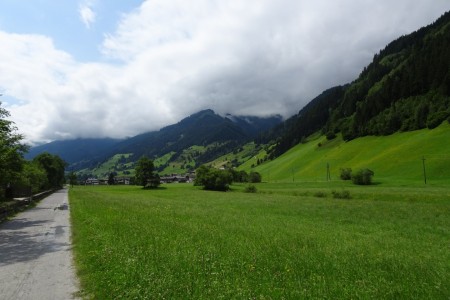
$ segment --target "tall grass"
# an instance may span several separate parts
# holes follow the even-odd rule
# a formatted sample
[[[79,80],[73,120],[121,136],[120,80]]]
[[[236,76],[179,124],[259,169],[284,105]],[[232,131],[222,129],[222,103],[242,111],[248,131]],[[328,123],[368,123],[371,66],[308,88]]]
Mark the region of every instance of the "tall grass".
[[[169,185],[154,191],[142,190],[136,187],[76,187],[70,190],[70,197],[74,247],[78,272],[86,298],[99,299],[249,299],[348,299],[353,298],[394,299],[448,299],[450,295],[450,250],[450,190],[446,187],[418,188],[414,187],[388,188],[379,186],[366,188],[346,186],[353,199],[332,199],[331,191],[341,188],[336,184],[330,187],[323,184],[259,184],[257,194],[244,193],[245,186],[234,186],[234,191],[225,193],[203,191],[189,185]],[[320,191],[323,197],[313,196]]]

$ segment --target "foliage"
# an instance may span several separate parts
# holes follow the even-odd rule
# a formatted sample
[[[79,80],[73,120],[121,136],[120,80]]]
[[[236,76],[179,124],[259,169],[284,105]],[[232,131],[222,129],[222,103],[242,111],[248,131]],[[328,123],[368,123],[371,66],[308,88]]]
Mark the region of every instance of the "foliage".
[[[216,169],[202,165],[196,171],[196,177],[194,185],[199,186],[203,186],[205,190],[225,191],[229,190],[231,184],[233,179],[232,175],[229,171]]]
[[[68,176],[68,179],[70,186],[74,187],[73,186],[78,184],[78,177],[76,173],[74,172],[70,172]]]
[[[108,185],[114,185],[115,183],[115,173],[111,172],[108,177]]]
[[[257,191],[257,189],[255,185],[250,184],[246,186],[244,190],[244,192],[249,193],[256,193]]]
[[[13,182],[19,180],[21,176],[20,173],[23,167],[23,154],[26,150],[26,146],[20,143],[24,136],[16,133],[17,129],[14,125],[14,123],[6,119],[9,115],[9,112],[0,106],[0,199],[3,198],[7,186]]]
[[[437,127],[448,117],[450,117],[450,113],[445,111],[439,111],[437,112],[429,115],[429,116],[427,120],[427,126],[429,129],[433,129]]]
[[[65,169],[66,163],[58,156],[47,153],[43,153],[36,156],[32,161],[37,164],[45,170],[47,176],[47,180],[45,184],[40,189],[58,188],[62,187],[65,181]]]
[[[327,140],[332,140],[336,138],[337,137],[335,133],[331,131],[329,131],[326,135]]]
[[[450,294],[448,279],[450,275],[448,243],[450,224],[450,199],[449,186],[431,185],[425,189],[414,182],[397,186],[376,185],[369,189],[349,184],[353,199],[342,201],[312,197],[314,191],[332,188],[341,189],[342,181],[323,183],[265,183],[258,185],[258,197],[236,191],[211,195],[188,185],[168,185],[165,190],[156,190],[150,194],[134,186],[88,186],[70,190],[73,249],[75,253],[75,264],[85,298],[92,299],[368,299],[447,299]],[[301,197],[292,197],[293,193],[310,193]]]
[[[144,156],[139,159],[139,160],[136,165],[136,176],[135,176],[137,184],[143,186],[143,188],[154,188],[158,187],[160,183],[159,176],[155,175],[154,172],[154,166],[153,161],[148,158]]]
[[[352,169],[350,168],[341,168],[340,171],[340,178],[343,180],[350,180],[352,177]]]
[[[0,107],[0,198],[3,198],[7,186],[14,187],[22,186],[31,187],[32,192],[36,193],[48,188],[61,187],[65,180],[64,174],[65,162],[57,156],[45,153],[35,157],[32,161],[28,162],[23,159],[24,152],[28,149],[21,143],[22,135],[16,133],[17,129],[11,121],[4,119],[10,115],[6,110]]]
[[[351,199],[351,196],[349,191],[347,190],[337,191],[333,190],[332,192],[333,198],[338,199]]]
[[[372,184],[372,177],[374,176],[374,172],[372,170],[365,168],[366,169],[361,169],[356,172],[357,173],[352,174],[352,181],[354,184],[361,185],[368,185]]]
[[[249,175],[248,174],[246,171],[242,170],[239,171],[234,169],[230,169],[229,172],[231,173],[233,180],[233,182],[248,182]]]
[[[251,171],[253,172],[250,172],[248,178],[248,182],[253,183],[260,183],[262,181],[262,177],[261,174],[255,171]]]
[[[15,185],[26,187],[31,187],[33,193],[37,193],[43,190],[44,187],[48,186],[48,179],[47,174],[44,168],[39,164],[35,162],[31,161],[25,161],[23,165],[23,169],[20,174],[20,178],[15,182]]]
[[[314,193],[314,197],[321,198],[326,198],[327,196],[328,195],[324,192],[322,191],[318,191]]]
[[[160,179],[160,178],[159,174],[154,174],[153,177],[152,176],[148,182],[147,187],[150,188],[156,188],[161,184]]]
[[[242,182],[257,183],[261,182],[262,178],[260,173],[253,171],[252,171],[248,174],[246,171],[242,170],[238,171],[234,169],[231,169],[227,171],[231,174],[233,183],[234,182]]]

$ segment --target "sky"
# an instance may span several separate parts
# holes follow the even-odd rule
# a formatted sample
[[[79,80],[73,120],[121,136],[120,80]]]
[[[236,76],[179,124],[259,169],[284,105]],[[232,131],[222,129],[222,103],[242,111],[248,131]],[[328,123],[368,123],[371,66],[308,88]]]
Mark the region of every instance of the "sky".
[[[220,114],[267,116],[277,114],[287,117],[294,115],[308,102],[327,88],[353,81],[378,52],[393,40],[429,24],[450,9],[450,0],[440,0],[189,0],[0,0],[0,100],[27,143],[34,144],[64,139],[109,137],[124,138],[172,124],[203,109],[212,109]]]

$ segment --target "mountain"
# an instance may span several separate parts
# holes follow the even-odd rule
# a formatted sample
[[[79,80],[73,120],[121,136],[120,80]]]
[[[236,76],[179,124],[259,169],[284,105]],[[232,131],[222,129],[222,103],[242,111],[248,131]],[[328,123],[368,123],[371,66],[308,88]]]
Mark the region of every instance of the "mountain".
[[[135,161],[144,155],[153,159],[170,154],[166,164],[177,159],[187,149],[194,146],[204,147],[189,156],[194,156],[196,163],[202,163],[233,150],[235,148],[254,139],[262,132],[273,127],[282,122],[280,115],[264,118],[249,116],[237,116],[227,115],[223,117],[208,109],[194,114],[177,123],[163,128],[158,131],[148,132],[123,140],[101,139],[81,139],[66,141],[57,141],[33,148],[26,157],[30,159],[41,152],[47,152],[58,155],[69,163],[69,170],[91,169],[119,154],[133,154],[126,159],[127,163]]]
[[[170,152],[178,152],[194,145],[203,146],[215,143],[228,144],[231,148],[255,138],[258,134],[278,124],[282,121],[280,116],[275,116],[266,118],[250,117],[238,117],[229,115],[223,117],[210,110],[203,110],[184,119],[176,124],[165,127],[158,131],[145,133],[126,140],[119,143],[113,148],[111,153],[132,153],[138,157],[145,155],[149,157],[160,156]]]
[[[389,135],[398,131],[410,131],[425,128],[434,128],[450,117],[450,12],[447,12],[432,24],[408,35],[403,36],[392,42],[374,56],[372,63],[367,66],[356,80],[346,85],[334,87],[324,92],[308,104],[295,115],[266,135],[264,139],[276,139],[278,145],[273,148],[272,157],[278,156],[303,140],[312,133],[320,130],[331,138],[341,131],[344,140],[348,141],[360,137],[370,135]]]
[[[271,129],[277,125],[281,123],[281,116],[278,115],[266,118],[263,118],[251,116],[235,116],[228,114],[224,117],[230,120],[242,129],[247,136],[255,136],[265,132]]]
[[[57,155],[69,164],[73,164],[91,160],[100,157],[121,140],[106,138],[104,139],[80,139],[60,141],[56,141],[31,148],[29,152],[25,156],[25,158],[30,160],[41,153],[46,152]]]
[[[450,117],[450,11],[432,24],[392,42],[374,56],[373,60],[361,73],[357,79],[346,85],[333,87],[323,92],[304,107],[295,115],[284,122],[277,116],[262,118],[247,116],[221,116],[210,110],[201,111],[158,131],[144,133],[122,141],[85,140],[63,141],[31,149],[29,157],[44,150],[61,156],[71,163],[71,169],[78,170],[88,167],[92,169],[115,157],[114,167],[122,160],[120,170],[127,170],[133,167],[132,163],[144,155],[156,160],[160,170],[188,169],[211,161],[234,151],[251,140],[255,140],[259,143],[275,143],[274,147],[266,147],[268,158],[275,158],[299,143],[315,132],[322,132],[331,140],[340,133],[345,141],[369,135],[389,135],[399,131],[411,131],[426,128],[434,128]]]

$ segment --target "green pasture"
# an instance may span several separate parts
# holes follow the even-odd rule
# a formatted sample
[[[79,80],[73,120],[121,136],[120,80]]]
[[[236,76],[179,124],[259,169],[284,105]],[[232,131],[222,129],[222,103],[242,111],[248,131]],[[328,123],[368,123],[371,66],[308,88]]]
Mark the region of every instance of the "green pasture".
[[[245,163],[252,162],[256,165],[257,159],[263,159],[267,154],[265,150],[258,147],[253,141],[244,145],[236,150],[232,152],[222,156],[212,161],[208,164],[216,168],[225,167],[232,167],[234,161],[237,165],[241,165]],[[248,165],[251,167],[251,164]]]
[[[450,124],[444,122],[441,126],[432,130],[426,129],[409,132],[397,133],[387,136],[371,136],[359,138],[345,143],[339,135],[335,140],[327,141],[325,137],[316,136],[304,144],[299,144],[275,160],[253,168],[262,174],[265,181],[290,182],[298,180],[303,181],[326,181],[327,169],[327,164],[329,165],[332,179],[337,180],[340,174],[340,168],[350,167],[354,170],[361,168],[369,168],[375,172],[374,180],[385,183],[414,182],[418,184],[424,182],[423,167],[423,158],[425,158],[425,168],[428,182],[450,182]],[[256,162],[250,160],[239,168],[248,171],[252,169],[251,165]]]
[[[450,185],[441,184],[392,186],[383,184],[360,188],[343,181],[321,182],[296,182],[292,183],[265,183],[256,185],[258,193],[244,193],[245,185],[234,185],[231,192],[210,192],[185,184],[162,185],[158,190],[146,190],[132,186],[100,186],[74,187],[70,191],[71,216],[76,267],[82,286],[82,293],[86,298],[101,299],[448,299],[450,295]],[[349,191],[351,199],[333,199],[333,191]]]
[[[156,167],[163,165],[168,165],[160,172],[160,175],[175,174],[182,174],[186,173],[189,169],[194,167],[196,164],[194,157],[196,156],[196,153],[204,153],[208,147],[200,146],[192,146],[187,148],[182,151],[181,155],[174,160],[172,160],[176,152],[171,152],[165,155],[160,158],[157,158],[154,162]]]
[[[79,174],[92,174],[100,178],[108,178],[108,175],[112,172],[116,172],[118,176],[128,175],[123,173],[124,170],[131,171],[134,175],[134,163],[130,162],[121,163],[120,160],[127,159],[133,154],[129,153],[125,154],[117,154],[111,157],[106,161],[100,164],[95,168],[91,170],[89,169],[84,169],[77,172]]]

